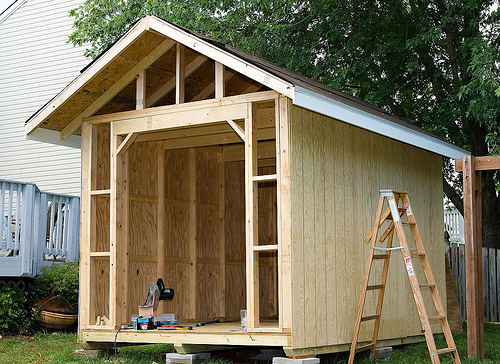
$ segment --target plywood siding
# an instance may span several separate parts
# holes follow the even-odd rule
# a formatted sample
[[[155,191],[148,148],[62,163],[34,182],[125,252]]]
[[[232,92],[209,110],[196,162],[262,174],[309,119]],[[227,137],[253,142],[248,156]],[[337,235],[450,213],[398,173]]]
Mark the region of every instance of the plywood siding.
[[[69,10],[79,6],[84,0],[29,0],[0,24],[0,178],[36,183],[41,190],[76,195],[80,195],[80,150],[32,141],[25,139],[24,124],[26,120],[78,75],[80,70],[90,61],[83,56],[83,47],[75,48],[66,42],[71,31],[72,21],[68,15]]]
[[[290,121],[291,137],[290,141],[292,210],[292,290],[293,304],[292,339],[294,348],[347,344],[351,342],[368,249],[363,240],[373,225],[380,189],[407,189],[441,295],[445,300],[444,279],[444,251],[442,243],[443,225],[441,157],[425,151],[308,111],[297,107],[292,107]],[[384,303],[379,339],[419,335],[421,329],[401,256],[393,253]],[[365,314],[374,313],[376,305],[374,293],[368,293]],[[371,326],[366,325],[360,334],[361,342],[371,336]],[[427,299],[429,315],[434,313]],[[374,268],[374,276],[382,269]]]

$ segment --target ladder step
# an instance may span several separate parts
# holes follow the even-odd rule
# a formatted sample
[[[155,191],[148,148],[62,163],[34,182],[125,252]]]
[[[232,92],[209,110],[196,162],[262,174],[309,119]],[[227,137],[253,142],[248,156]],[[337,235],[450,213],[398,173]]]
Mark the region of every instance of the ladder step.
[[[380,289],[384,288],[384,285],[382,284],[378,284],[376,285],[371,285],[367,286],[367,290],[373,290]]]
[[[372,348],[374,344],[372,343],[369,344],[360,346],[355,349],[356,353],[359,352],[367,350]]]
[[[409,253],[412,255],[419,256],[425,256],[426,254],[427,253],[423,253],[417,252],[416,251],[414,252]]]
[[[404,221],[400,222],[405,225],[417,225],[413,222],[405,222],[407,221],[403,222]]]
[[[431,320],[441,320],[446,319],[446,316],[442,315],[443,316],[429,316],[428,319]]]
[[[456,352],[456,348],[454,347],[447,347],[449,348],[438,349],[437,352],[438,355],[446,353]]]
[[[420,284],[419,286],[422,288],[427,288],[425,287],[430,288],[434,288],[435,286],[435,284]]]
[[[374,254],[373,257],[373,259],[387,259],[388,257],[388,255],[386,254]]]
[[[375,250],[386,251],[390,251],[402,249],[404,248],[403,246],[387,248],[378,247],[372,246],[371,248]]]
[[[361,318],[361,321],[367,321],[376,319],[380,316],[377,314],[373,315],[366,316]]]

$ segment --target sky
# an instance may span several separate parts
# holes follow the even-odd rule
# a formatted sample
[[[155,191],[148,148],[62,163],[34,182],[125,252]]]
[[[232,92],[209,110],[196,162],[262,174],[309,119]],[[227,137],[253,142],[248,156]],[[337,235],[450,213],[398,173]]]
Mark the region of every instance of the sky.
[[[0,14],[12,3],[15,1],[13,0],[0,0]]]

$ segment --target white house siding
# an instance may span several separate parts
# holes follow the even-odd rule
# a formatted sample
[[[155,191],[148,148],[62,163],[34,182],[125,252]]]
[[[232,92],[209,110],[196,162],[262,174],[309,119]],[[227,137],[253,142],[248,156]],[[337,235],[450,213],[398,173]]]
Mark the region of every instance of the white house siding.
[[[39,188],[44,191],[76,195],[80,195],[80,150],[66,147],[43,143],[25,139],[24,126],[26,120],[60,91],[77,76],[82,68],[91,61],[83,57],[84,48],[75,48],[72,44],[66,43],[71,32],[72,22],[68,15],[69,10],[82,4],[84,0],[29,0],[0,24],[0,179],[5,179],[36,183]]]

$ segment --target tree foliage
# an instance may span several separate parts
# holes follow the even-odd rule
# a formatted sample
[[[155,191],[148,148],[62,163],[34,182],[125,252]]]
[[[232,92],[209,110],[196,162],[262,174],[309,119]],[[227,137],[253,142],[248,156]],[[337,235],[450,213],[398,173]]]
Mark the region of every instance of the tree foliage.
[[[87,0],[80,8],[70,11],[75,20],[75,30],[69,39],[75,44],[89,44],[88,56],[95,57],[129,28],[134,21],[147,14],[152,14],[199,32],[361,98],[400,117],[405,118],[477,155],[486,155],[500,152],[499,134],[500,94],[500,14],[497,0],[386,0],[382,1],[362,0],[231,0],[225,1],[203,0]],[[499,229],[494,226],[500,217],[500,201],[497,195],[495,172],[485,172],[483,176],[483,224],[485,232],[483,240],[487,246],[496,246],[500,241]],[[444,192],[459,209],[463,210],[459,189],[460,182],[447,161],[445,162]]]

